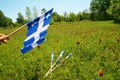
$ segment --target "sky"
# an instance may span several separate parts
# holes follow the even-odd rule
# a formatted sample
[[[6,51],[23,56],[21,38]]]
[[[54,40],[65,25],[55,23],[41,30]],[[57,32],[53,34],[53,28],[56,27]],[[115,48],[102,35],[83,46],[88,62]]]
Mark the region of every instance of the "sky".
[[[52,8],[54,8],[54,11],[61,15],[63,15],[64,12],[70,13],[68,12],[73,12],[77,14],[79,12],[84,10],[89,9],[91,0],[0,0],[0,9],[4,14],[5,16],[11,18],[13,21],[14,22],[17,20],[15,19],[19,16],[17,15],[20,11],[25,18],[26,7],[29,7],[32,13],[33,9],[33,7],[36,7],[40,16],[41,13],[41,9],[44,8],[48,11],[49,10]]]

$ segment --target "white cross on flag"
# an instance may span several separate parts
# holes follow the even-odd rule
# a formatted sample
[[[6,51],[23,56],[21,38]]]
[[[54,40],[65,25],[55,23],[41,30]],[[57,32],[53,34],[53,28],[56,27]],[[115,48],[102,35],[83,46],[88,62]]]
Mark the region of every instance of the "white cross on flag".
[[[47,28],[49,27],[50,21],[52,14],[53,9],[50,10],[41,16],[36,18],[36,19],[33,20],[27,23],[28,29],[27,37],[24,41],[24,46],[21,50],[21,51],[23,54],[31,50],[32,49],[45,41],[45,37],[47,33]]]

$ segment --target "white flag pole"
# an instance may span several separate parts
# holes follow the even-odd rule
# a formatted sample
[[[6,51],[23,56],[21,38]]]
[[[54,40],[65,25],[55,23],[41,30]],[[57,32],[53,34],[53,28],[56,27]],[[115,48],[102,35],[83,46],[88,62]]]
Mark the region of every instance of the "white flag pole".
[[[54,52],[52,52],[51,55],[51,66],[49,70],[48,71],[44,76],[45,77],[50,73],[52,69],[55,65],[55,63],[53,67],[54,56]]]
[[[62,62],[61,60],[61,64],[73,54],[71,53],[69,53],[65,58]],[[52,73],[56,68],[60,66],[60,65],[59,63],[56,67],[52,68],[52,70],[48,73]]]
[[[64,49],[60,54],[57,60],[56,61],[57,64],[59,62],[61,57],[62,57],[64,53]]]
[[[53,64],[54,58],[54,52],[52,52],[51,57],[51,69]]]
[[[44,77],[45,77],[52,72],[52,68],[58,63],[60,59],[63,55],[64,53],[64,49],[60,54],[58,58],[54,64],[53,65],[51,61],[51,66],[47,73],[46,73]],[[53,61],[54,55],[52,52],[51,60]]]
[[[20,27],[14,31],[7,35],[7,37],[8,37],[14,34],[27,25],[28,24],[24,24],[24,25]]]
[[[56,61],[53,66],[49,69],[49,71],[47,72],[44,77],[48,76],[48,74],[52,73],[56,69],[60,66],[60,64],[56,65]],[[61,61],[61,64],[72,55],[72,53],[69,53],[65,58],[63,61]],[[63,51],[62,51],[61,55],[63,55]],[[59,58],[58,62],[61,59]],[[56,66],[55,65],[56,65]],[[54,67],[55,66],[55,67]]]

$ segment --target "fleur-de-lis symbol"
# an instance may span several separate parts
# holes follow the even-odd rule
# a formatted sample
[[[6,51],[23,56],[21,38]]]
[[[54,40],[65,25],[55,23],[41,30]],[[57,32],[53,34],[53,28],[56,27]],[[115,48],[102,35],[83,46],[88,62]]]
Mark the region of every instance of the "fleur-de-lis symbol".
[[[46,18],[50,17],[50,14],[47,14]]]

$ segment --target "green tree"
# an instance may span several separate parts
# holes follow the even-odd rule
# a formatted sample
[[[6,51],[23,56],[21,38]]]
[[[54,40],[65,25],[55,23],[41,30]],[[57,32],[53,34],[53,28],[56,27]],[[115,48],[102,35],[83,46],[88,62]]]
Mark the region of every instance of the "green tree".
[[[64,20],[62,20],[67,22],[68,20],[68,13],[65,11],[63,14],[63,15]]]
[[[111,18],[110,15],[109,16],[107,12],[106,12],[108,8],[109,10],[110,4],[110,0],[92,0],[90,4],[90,12],[91,10],[90,19],[93,20],[109,20]]]
[[[29,7],[26,7],[26,17],[28,21],[32,19],[32,15],[31,11]]]
[[[13,24],[12,19],[9,18],[4,15],[2,11],[0,11],[0,27],[8,27],[13,26]]]
[[[19,12],[18,14],[17,23],[22,24],[26,23],[25,22],[25,20],[22,14]]]
[[[52,18],[54,21],[55,22],[61,22],[61,17],[57,12],[53,12],[52,17]]]
[[[108,10],[107,11],[109,14],[113,16],[115,24],[116,23],[120,23],[120,2],[115,2],[117,3],[112,3],[112,4]]]
[[[5,22],[5,16],[1,10],[0,12],[0,27],[6,27]]]
[[[33,18],[39,17],[38,16],[38,11],[36,7],[33,7]]]
[[[89,15],[88,10],[84,10],[81,15],[82,15],[82,19],[85,20],[89,20]]]
[[[77,21],[76,20],[76,15],[72,12],[71,12],[68,17],[69,22]]]
[[[90,19],[93,20],[93,21],[98,19],[97,16],[97,14],[99,6],[98,7],[99,3],[95,0],[92,0],[90,4],[90,10],[91,14],[90,15]]]
[[[120,2],[120,0],[110,0],[110,5],[112,5]]]
[[[13,23],[11,18],[7,17],[6,18],[6,26],[11,27],[13,27],[14,23]]]
[[[43,14],[47,11],[46,10],[44,7],[41,11],[41,14]]]
[[[83,20],[83,18],[81,12],[79,12],[76,16],[76,20],[79,21]]]

